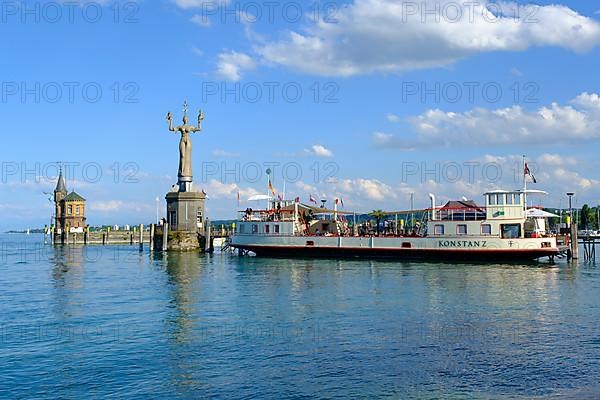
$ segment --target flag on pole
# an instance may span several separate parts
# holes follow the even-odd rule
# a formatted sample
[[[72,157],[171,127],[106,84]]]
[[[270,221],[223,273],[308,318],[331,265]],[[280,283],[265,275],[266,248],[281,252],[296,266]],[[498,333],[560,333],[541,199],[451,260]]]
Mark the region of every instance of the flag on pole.
[[[309,202],[313,202],[313,203],[317,204],[317,202],[313,197],[311,193],[309,196]]]
[[[340,203],[343,208],[344,206],[344,204],[343,199],[340,198]]]
[[[275,191],[273,186],[270,180],[270,178],[268,182],[268,187],[269,191],[273,194],[274,197],[275,195]]]
[[[531,172],[529,168],[527,163],[525,163],[524,166],[524,174],[525,176],[529,175],[531,178],[533,182],[533,183],[537,183],[537,181],[535,177]]]
[[[278,194],[277,196],[279,200],[279,201],[283,201],[283,198],[281,194]]]

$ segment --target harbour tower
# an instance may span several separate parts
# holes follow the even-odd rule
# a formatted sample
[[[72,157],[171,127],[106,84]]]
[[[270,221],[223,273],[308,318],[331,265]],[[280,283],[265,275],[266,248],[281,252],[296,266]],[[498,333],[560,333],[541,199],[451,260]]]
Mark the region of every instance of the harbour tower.
[[[63,242],[65,235],[69,233],[83,233],[86,227],[86,199],[73,191],[70,194],[67,189],[62,169],[59,174],[57,185],[54,191],[55,214],[54,233],[54,242],[57,243]]]

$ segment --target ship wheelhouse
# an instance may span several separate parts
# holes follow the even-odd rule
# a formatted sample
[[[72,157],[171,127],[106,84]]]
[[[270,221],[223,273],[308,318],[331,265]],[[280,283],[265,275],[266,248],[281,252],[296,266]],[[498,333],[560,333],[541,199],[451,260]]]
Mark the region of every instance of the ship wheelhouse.
[[[516,239],[543,236],[547,234],[545,219],[553,214],[531,213],[533,209],[527,210],[526,204],[527,200],[527,194],[547,194],[538,190],[519,191],[495,190],[484,193],[485,201],[485,206],[479,206],[471,200],[450,201],[443,206],[435,206],[435,197],[431,195],[432,205],[427,226],[427,236],[459,237],[468,236],[486,236],[507,239]]]

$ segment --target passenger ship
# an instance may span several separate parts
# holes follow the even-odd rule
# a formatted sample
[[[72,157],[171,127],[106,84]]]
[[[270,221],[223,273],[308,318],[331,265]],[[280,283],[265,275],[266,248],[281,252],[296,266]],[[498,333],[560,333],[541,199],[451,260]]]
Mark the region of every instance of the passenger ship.
[[[547,218],[556,216],[537,208],[527,208],[527,194],[546,194],[542,191],[525,189],[511,191],[496,190],[485,193],[485,206],[479,206],[472,201],[451,201],[443,206],[436,206],[435,196],[430,194],[431,208],[422,211],[422,221],[409,231],[396,223],[393,229],[381,234],[370,232],[360,232],[356,223],[350,225],[349,221],[354,213],[339,211],[336,204],[333,210],[304,204],[297,201],[270,201],[266,210],[247,210],[242,212],[229,246],[246,253],[254,253],[258,256],[358,258],[385,258],[401,260],[447,260],[524,261],[547,257],[551,259],[567,251],[566,238],[561,239],[547,230]],[[398,215],[405,212],[392,213],[386,215]]]

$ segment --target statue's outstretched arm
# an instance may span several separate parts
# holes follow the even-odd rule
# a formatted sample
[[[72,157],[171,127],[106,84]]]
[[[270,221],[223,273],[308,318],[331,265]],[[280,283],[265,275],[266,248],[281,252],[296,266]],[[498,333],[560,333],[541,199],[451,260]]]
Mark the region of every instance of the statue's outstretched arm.
[[[173,128],[172,121],[172,116],[171,112],[168,112],[166,119],[168,120],[169,124],[169,131],[171,131],[173,132],[177,130]]]
[[[194,131],[194,132],[202,130],[202,129],[201,125],[204,118],[204,114],[203,114],[202,110],[199,110],[198,119],[197,129],[195,130]]]

